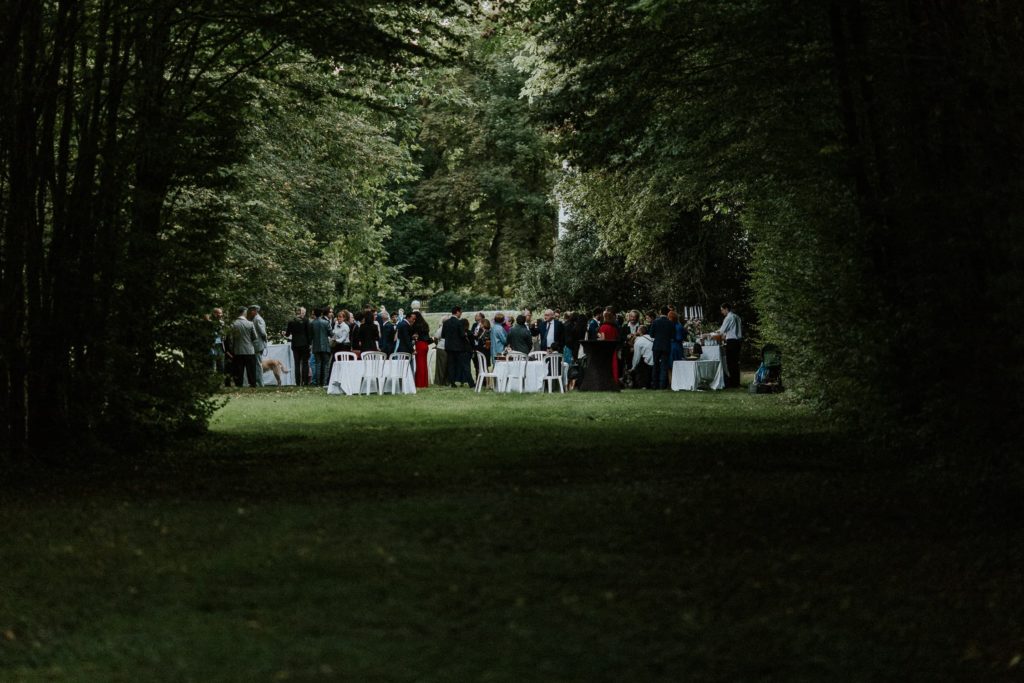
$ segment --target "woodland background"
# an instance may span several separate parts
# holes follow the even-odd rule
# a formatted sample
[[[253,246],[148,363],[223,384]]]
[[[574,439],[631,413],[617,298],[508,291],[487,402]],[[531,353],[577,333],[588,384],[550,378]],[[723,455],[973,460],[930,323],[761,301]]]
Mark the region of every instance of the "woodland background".
[[[203,312],[259,302],[277,330],[295,303],[396,306],[420,295],[446,302],[638,307],[735,301],[755,340],[781,344],[793,395],[900,454],[921,450],[1001,476],[1019,464],[1012,426],[1021,413],[1024,248],[1021,243],[1024,8],[1008,2],[751,0],[718,4],[691,0],[482,2],[197,2],[89,0],[2,0],[0,8],[0,381],[4,391],[0,443],[9,457],[31,462],[144,442],[157,435],[202,430],[216,405]],[[557,240],[558,200],[570,211],[566,236]]]

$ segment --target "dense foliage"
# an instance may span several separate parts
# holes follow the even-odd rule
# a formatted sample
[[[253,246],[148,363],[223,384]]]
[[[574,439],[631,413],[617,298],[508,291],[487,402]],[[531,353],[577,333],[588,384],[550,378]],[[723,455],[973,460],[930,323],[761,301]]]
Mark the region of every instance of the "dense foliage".
[[[524,301],[557,305],[566,310],[587,310],[596,305],[611,305],[620,310],[635,308],[654,309],[670,302],[680,307],[699,304],[713,315],[717,315],[717,304],[730,300],[742,306],[748,301],[747,272],[750,253],[746,235],[732,211],[725,207],[686,207],[671,204],[666,198],[660,203],[647,191],[651,188],[633,186],[633,180],[614,173],[573,171],[566,173],[559,185],[559,197],[570,210],[570,217],[551,257],[534,259],[520,272],[518,294]]]
[[[598,225],[601,243],[637,243],[642,260],[662,236],[685,241],[685,224],[674,221],[671,207],[713,215],[725,209],[737,217],[752,246],[752,290],[764,337],[785,345],[788,376],[802,393],[881,434],[904,429],[908,435],[975,437],[1002,434],[1021,409],[1022,248],[1017,233],[1022,213],[1021,168],[1024,134],[1016,118],[1021,109],[1024,9],[1005,3],[775,2],[715,3],[659,0],[581,3],[552,0],[532,3],[535,70],[529,87],[548,121],[560,131],[565,154],[590,185],[598,184],[612,207]],[[997,345],[991,350],[979,350],[978,327]]]
[[[222,276],[212,300],[233,306],[259,302],[272,332],[281,330],[295,305],[345,304],[352,308],[383,299],[392,299],[410,287],[398,268],[387,266],[384,241],[389,232],[384,220],[408,209],[395,186],[418,173],[407,147],[395,141],[393,117],[339,95],[346,87],[341,77],[304,63],[286,65],[254,83],[258,89],[252,104],[246,142],[250,155],[233,169],[233,187],[216,199],[229,210],[231,219],[225,227],[231,237],[219,271]]]
[[[1017,237],[1022,205],[1024,10],[1010,3],[884,2],[880,0],[712,3],[693,0],[541,0],[463,4],[459,0],[232,3],[0,0],[0,84],[0,380],[6,398],[0,428],[4,448],[45,450],[85,434],[103,444],[116,434],[201,426],[209,413],[208,330],[198,316],[212,305],[263,304],[276,330],[293,304],[388,302],[435,294],[440,302],[497,300],[511,296],[571,308],[593,305],[714,304],[730,298],[759,337],[785,347],[787,377],[796,393],[879,435],[929,436],[932,443],[1004,434],[1021,410],[1024,249]],[[568,235],[556,246],[556,195],[569,210]]]
[[[458,3],[438,0],[401,4],[374,2],[179,3],[167,1],[66,0],[52,3],[6,0],[0,4],[4,27],[0,45],[0,304],[0,382],[7,402],[0,414],[0,442],[5,448],[60,455],[67,444],[111,440],[204,423],[209,412],[207,367],[210,332],[198,324],[199,312],[208,307],[232,221],[244,220],[216,196],[231,186],[230,168],[243,160],[254,84],[251,78],[306,51],[343,74],[363,69],[385,72],[431,59],[448,35],[444,15]],[[374,191],[362,189],[352,195],[370,202]]]
[[[387,243],[389,262],[422,281],[427,291],[464,289],[496,298],[512,293],[520,267],[527,258],[550,254],[557,232],[557,217],[552,190],[560,170],[550,136],[531,117],[529,102],[520,96],[527,76],[513,63],[523,44],[522,33],[513,25],[499,23],[493,14],[480,23],[466,26],[468,46],[459,63],[426,74],[418,99],[406,114],[405,123],[416,148],[415,159],[421,167],[420,175],[405,186],[413,210],[391,221],[392,233]]]

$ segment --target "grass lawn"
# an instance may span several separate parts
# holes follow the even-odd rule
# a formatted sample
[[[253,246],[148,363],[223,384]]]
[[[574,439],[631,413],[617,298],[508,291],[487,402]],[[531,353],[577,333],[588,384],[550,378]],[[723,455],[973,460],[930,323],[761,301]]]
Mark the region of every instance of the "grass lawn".
[[[1024,532],[1019,499],[951,482],[942,472],[892,462],[774,395],[631,392],[618,395],[506,396],[433,388],[411,397],[327,397],[314,389],[252,390],[232,394],[205,437],[163,447],[159,453],[70,475],[36,476],[0,488],[0,681],[651,681],[849,681],[1024,680]]]

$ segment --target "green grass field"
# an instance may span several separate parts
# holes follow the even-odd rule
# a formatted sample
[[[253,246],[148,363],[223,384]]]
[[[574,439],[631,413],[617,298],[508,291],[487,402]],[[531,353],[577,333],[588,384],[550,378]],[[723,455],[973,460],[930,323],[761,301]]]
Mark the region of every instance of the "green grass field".
[[[681,394],[660,392],[511,396],[432,388],[410,397],[327,397],[312,389],[266,389],[230,394],[207,436],[88,471],[29,477],[0,488],[0,681],[907,681],[1024,679],[1024,530],[1005,521],[1020,517],[1020,500],[963,486],[924,466],[899,465],[781,398],[736,392]]]

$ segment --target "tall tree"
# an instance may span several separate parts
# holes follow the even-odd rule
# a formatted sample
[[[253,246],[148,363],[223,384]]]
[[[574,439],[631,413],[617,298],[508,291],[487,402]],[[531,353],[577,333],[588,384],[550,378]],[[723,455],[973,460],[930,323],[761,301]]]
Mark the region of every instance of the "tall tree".
[[[423,175],[407,189],[413,212],[392,223],[393,232],[388,247],[392,263],[406,265],[408,272],[436,290],[470,286],[479,292],[501,295],[512,293],[520,264],[528,257],[550,253],[557,235],[557,216],[552,193],[560,168],[550,137],[531,117],[529,103],[521,95],[526,76],[513,62],[523,43],[522,32],[513,24],[499,24],[496,16],[464,27],[468,42],[461,62],[434,70],[424,78],[423,94],[409,113]]]
[[[396,187],[418,173],[407,146],[396,143],[391,112],[376,110],[350,98],[344,78],[296,55],[296,61],[255,80],[255,93],[245,139],[250,152],[244,161],[232,169],[233,186],[208,198],[207,211],[222,207],[229,215],[225,228],[229,240],[218,272],[223,275],[215,300],[234,305],[260,301],[271,330],[282,330],[295,304],[340,303],[352,306],[395,297],[410,286],[396,267],[388,267],[383,243],[388,233],[385,221],[408,209]]]
[[[1015,384],[1021,375],[1021,250],[1014,236],[1021,215],[1020,170],[1024,140],[1014,118],[1021,109],[1024,10],[1009,3],[882,2],[878,1],[704,3],[697,0],[587,3],[541,0],[530,3],[537,56],[531,87],[550,124],[559,130],[566,154],[583,172],[618,175],[643,199],[645,187],[656,206],[727,206],[735,208],[753,243],[752,285],[765,337],[785,344],[788,375],[802,394],[881,435],[932,436],[935,443],[1002,434],[1022,403]],[[972,336],[957,329],[968,318],[977,327],[999,331],[1000,348],[992,354],[977,354]],[[607,238],[615,238],[612,224],[600,227]],[[655,229],[672,228],[670,222],[654,222]]]
[[[60,445],[81,444],[84,435],[102,442],[112,437],[203,424],[210,411],[209,382],[200,371],[206,363],[206,335],[193,322],[212,288],[221,233],[216,212],[185,212],[180,220],[169,220],[168,198],[180,188],[202,190],[223,185],[223,168],[241,159],[240,133],[252,92],[244,75],[274,63],[286,49],[303,49],[341,70],[375,66],[396,69],[432,58],[447,32],[445,13],[462,10],[456,1],[432,0],[398,5],[382,2],[235,2],[183,4],[166,0],[62,0],[51,3],[3,0],[0,70],[5,96],[0,104],[0,320],[0,378],[7,404],[0,414],[0,440],[6,450],[62,453]]]

